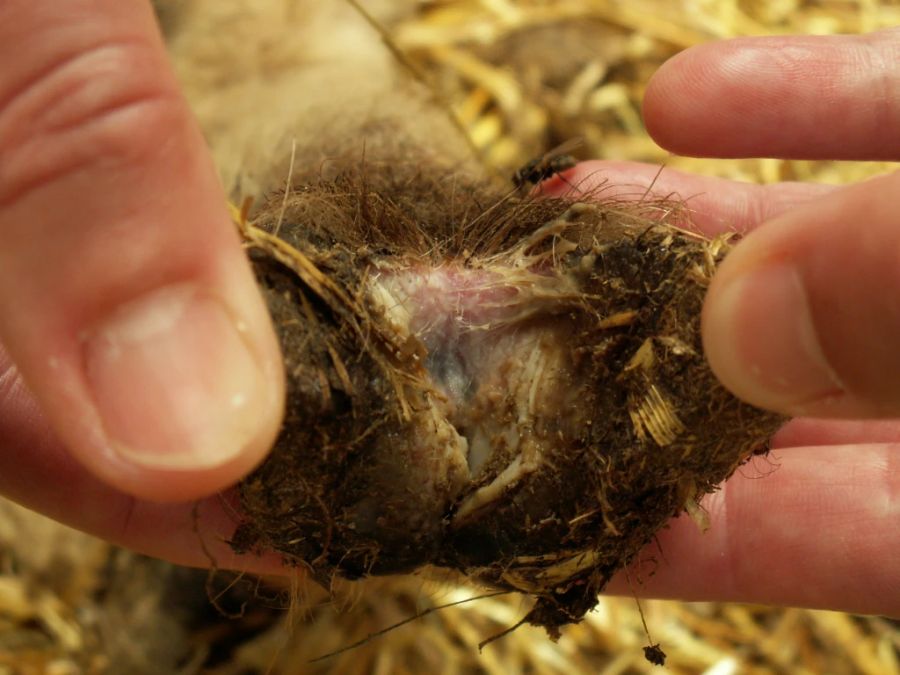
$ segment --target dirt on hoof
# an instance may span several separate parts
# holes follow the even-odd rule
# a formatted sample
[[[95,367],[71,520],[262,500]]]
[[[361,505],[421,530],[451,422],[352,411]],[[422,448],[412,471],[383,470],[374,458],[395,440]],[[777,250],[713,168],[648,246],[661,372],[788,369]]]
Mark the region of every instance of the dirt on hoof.
[[[241,228],[281,339],[290,390],[285,425],[272,455],[239,489],[245,519],[231,541],[236,551],[275,550],[327,586],[332,578],[407,573],[430,565],[456,570],[483,585],[525,593],[537,599],[526,620],[556,636],[560,626],[581,620],[614,572],[626,565],[670,518],[695,505],[765,444],[784,419],[742,403],[720,386],[704,361],[699,331],[701,305],[710,277],[730,246],[725,239],[708,240],[670,225],[677,207],[664,202],[605,202],[596,194],[567,200],[522,196],[407,160],[378,164],[356,158],[298,181]]]

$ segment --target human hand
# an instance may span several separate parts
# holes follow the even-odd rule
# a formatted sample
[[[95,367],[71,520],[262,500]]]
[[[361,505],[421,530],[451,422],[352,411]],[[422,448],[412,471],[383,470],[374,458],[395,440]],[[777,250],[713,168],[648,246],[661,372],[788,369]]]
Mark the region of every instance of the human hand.
[[[265,308],[225,207],[225,200],[200,133],[176,84],[149,2],[113,0],[13,0],[0,6],[0,183],[0,492],[26,505],[82,529],[148,553],[183,562],[200,562],[197,535],[191,531],[190,505],[163,505],[155,502],[185,502],[211,494],[238,480],[263,458],[279,428],[283,388],[279,351]],[[208,530],[216,531],[222,508],[214,505]]]
[[[816,607],[900,616],[900,422],[890,419],[900,417],[900,347],[900,172],[841,189],[805,184],[747,185],[663,171],[652,190],[689,197],[695,227],[711,235],[726,229],[753,230],[724,262],[709,291],[703,318],[704,345],[712,368],[727,387],[752,404],[808,419],[793,420],[776,438],[769,460],[757,458],[705,501],[713,527],[704,535],[686,518],[677,519],[642,558],[655,557],[659,564],[634,567],[630,574],[638,594],[694,600],[728,600]],[[900,160],[900,30],[863,36],[752,38],[709,44],[686,51],[663,66],[648,87],[644,107],[647,128],[661,145],[680,154],[717,157],[775,157],[817,159]],[[601,182],[642,187],[651,185],[657,168],[633,164],[586,161],[566,177],[585,190]],[[631,592],[622,574],[609,585],[612,592]]]

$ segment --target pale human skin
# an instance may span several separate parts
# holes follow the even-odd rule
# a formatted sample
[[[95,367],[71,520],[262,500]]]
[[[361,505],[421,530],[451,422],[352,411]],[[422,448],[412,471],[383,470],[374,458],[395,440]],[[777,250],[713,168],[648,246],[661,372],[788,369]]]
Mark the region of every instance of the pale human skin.
[[[221,540],[231,532],[228,504],[214,494],[237,481],[265,456],[280,423],[284,393],[277,342],[230,222],[206,147],[176,83],[148,3],[135,0],[11,1],[0,6],[0,247],[0,492],[53,518],[136,550],[184,564],[205,565],[188,502],[201,498],[200,523],[219,565],[270,570],[272,562],[236,558]],[[704,310],[704,341],[712,367],[726,385],[749,402],[803,418],[779,433],[771,460],[779,469],[760,481],[753,470],[741,472],[707,502],[713,526],[704,536],[684,517],[659,536],[665,559],[639,589],[643,595],[790,604],[900,616],[900,423],[900,310],[900,172],[843,189],[797,184],[755,186],[664,171],[655,188],[690,196],[696,225],[710,234],[731,226],[750,232],[717,274]],[[644,109],[648,128],[661,145],[681,154],[900,160],[900,31],[857,37],[744,39],[706,45],[684,52],[663,67],[648,87]],[[585,162],[569,178],[648,186],[658,168],[624,163]],[[628,591],[620,577],[611,590]]]

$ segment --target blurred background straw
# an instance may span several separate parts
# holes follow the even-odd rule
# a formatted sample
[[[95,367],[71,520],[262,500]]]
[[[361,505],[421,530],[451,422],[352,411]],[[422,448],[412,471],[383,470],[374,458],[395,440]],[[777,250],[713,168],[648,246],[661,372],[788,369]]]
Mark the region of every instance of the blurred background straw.
[[[509,173],[532,157],[575,135],[588,141],[580,154],[584,157],[655,162],[693,172],[758,182],[800,180],[839,183],[859,180],[891,168],[886,164],[759,159],[747,160],[711,160],[670,156],[650,139],[643,128],[640,107],[647,81],[663,62],[681,50],[707,41],[753,35],[860,33],[900,25],[900,2],[889,0],[448,0],[427,3],[391,28],[398,46],[430,75],[433,82],[454,102],[454,109],[489,163]]]

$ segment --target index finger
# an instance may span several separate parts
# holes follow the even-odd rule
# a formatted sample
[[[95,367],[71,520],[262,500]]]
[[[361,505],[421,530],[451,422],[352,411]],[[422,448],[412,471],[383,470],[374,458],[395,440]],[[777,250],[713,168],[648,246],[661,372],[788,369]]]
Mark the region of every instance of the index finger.
[[[663,65],[648,85],[644,103],[644,117],[649,132],[660,145],[678,154],[709,157],[770,157],[804,159],[900,160],[900,28],[859,36],[810,36],[743,38],[701,45],[682,52]]]

